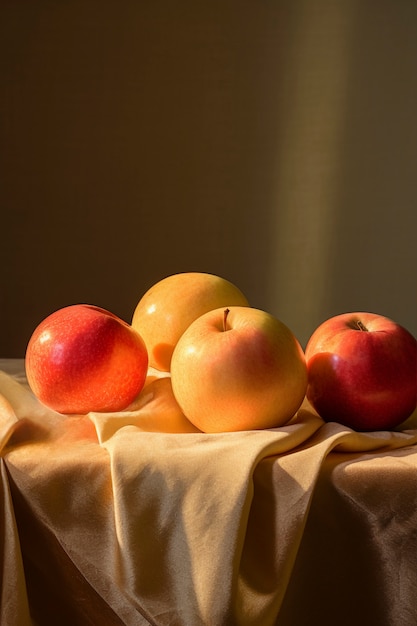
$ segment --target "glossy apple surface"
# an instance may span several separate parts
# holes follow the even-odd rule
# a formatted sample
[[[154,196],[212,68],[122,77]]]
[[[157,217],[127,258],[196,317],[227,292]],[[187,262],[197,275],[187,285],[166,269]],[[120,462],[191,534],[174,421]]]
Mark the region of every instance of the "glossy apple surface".
[[[325,421],[336,421],[354,429],[363,431],[392,429],[410,416],[416,406],[417,392],[417,348],[416,339],[404,327],[381,315],[363,312],[338,315],[327,320],[314,331],[307,344],[305,351],[308,371],[307,399]]]
[[[175,346],[183,333],[193,321],[203,314],[216,308],[237,305],[248,306],[248,301],[240,289],[226,279],[212,274],[195,272],[187,272],[172,275],[163,279],[150,288],[142,297],[137,305],[132,318],[132,325],[144,339],[148,351],[150,366],[165,372],[170,371],[171,358]]]
[[[148,366],[148,357],[144,341],[136,331],[127,323],[108,311],[91,305],[77,304],[56,311],[42,321],[33,333],[28,343],[25,358],[25,365],[28,382],[34,394],[42,403],[58,412],[66,414],[84,414],[91,411],[105,412],[120,411],[127,407],[141,391],[145,383]]]
[[[254,308],[233,306],[226,310],[222,307],[204,314],[192,323],[178,341],[173,354],[171,366],[172,388],[177,401],[186,417],[198,428],[204,432],[215,432],[260,429],[278,427],[292,418],[304,400],[307,382],[307,374],[304,353],[299,343],[289,328],[269,313]]]

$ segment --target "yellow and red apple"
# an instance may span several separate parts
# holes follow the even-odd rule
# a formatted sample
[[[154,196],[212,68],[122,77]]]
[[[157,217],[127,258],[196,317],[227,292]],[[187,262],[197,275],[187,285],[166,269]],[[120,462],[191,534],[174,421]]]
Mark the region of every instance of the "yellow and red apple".
[[[417,341],[411,333],[393,320],[378,314],[362,312],[337,315],[323,322],[312,334],[307,344],[305,352],[308,371],[307,399],[325,421],[335,421],[359,431],[391,429],[397,426],[412,414],[417,404]]]
[[[272,428],[280,426],[289,421],[295,414],[304,400],[307,383],[307,373],[304,354],[299,342],[288,327],[268,312],[249,307],[231,306],[225,309],[221,307],[204,314],[195,320],[182,335],[174,349],[171,365],[171,376],[173,393],[184,414],[196,427],[205,432],[218,432]]]
[[[180,337],[192,322],[206,312],[221,307],[236,305],[247,306],[248,302],[245,296],[238,287],[224,278],[212,274],[199,272],[186,272],[171,275],[158,282],[153,286],[142,296],[135,309],[132,320],[132,325],[140,334],[144,340],[148,351],[150,366],[167,373],[170,369],[172,353]]]
[[[84,414],[91,411],[103,412],[124,410],[141,391],[146,379],[148,367],[148,357],[145,343],[139,334],[126,322],[107,310],[94,306],[82,304],[76,304],[58,310],[47,317],[37,326],[28,343],[25,358],[25,365],[28,382],[34,394],[42,403],[58,412],[66,414]]]

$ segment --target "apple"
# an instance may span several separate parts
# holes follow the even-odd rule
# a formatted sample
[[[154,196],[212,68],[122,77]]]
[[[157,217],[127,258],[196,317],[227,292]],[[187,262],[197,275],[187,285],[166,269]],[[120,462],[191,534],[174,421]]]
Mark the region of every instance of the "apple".
[[[141,391],[146,380],[148,365],[148,357],[145,343],[139,334],[126,322],[107,310],[87,304],[75,304],[58,310],[47,317],[39,324],[31,336],[26,349],[25,362],[26,373],[29,385],[36,397],[45,405],[63,414],[84,414],[91,411],[104,412],[120,411],[127,407]]]
[[[175,346],[183,333],[193,321],[205,313],[216,308],[237,305],[247,306],[248,302],[244,294],[234,284],[223,278],[209,273],[191,272],[172,274],[158,282],[153,286],[142,296],[135,309],[132,320],[132,325],[140,334],[144,340],[148,350],[150,367],[169,373],[172,354]]]
[[[307,374],[304,353],[297,339],[288,327],[268,312],[249,307],[232,306],[225,308],[221,307],[204,314],[195,320],[182,335],[174,349],[171,365],[171,379],[173,393],[184,415],[200,430],[207,433],[272,428],[280,426],[289,421],[295,414],[304,400],[307,383]]]
[[[417,395],[417,342],[413,335],[397,323],[379,314],[360,312],[337,315],[323,322],[313,333],[307,343],[305,350],[308,374],[307,399],[325,421],[336,421],[355,430],[364,431],[392,429],[409,417],[416,407]]]

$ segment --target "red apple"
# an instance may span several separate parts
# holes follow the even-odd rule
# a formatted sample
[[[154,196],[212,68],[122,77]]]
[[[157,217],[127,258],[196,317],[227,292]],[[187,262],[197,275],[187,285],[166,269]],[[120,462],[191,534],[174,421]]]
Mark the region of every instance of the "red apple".
[[[110,412],[123,410],[133,401],[143,388],[146,378],[148,366],[148,355],[143,339],[130,325],[107,310],[94,306],[77,303],[54,312],[42,321],[32,334],[26,350],[25,363],[27,378],[32,391],[43,404],[61,413],[68,414],[84,414],[91,411]]]
[[[409,417],[416,407],[417,395],[417,341],[404,327],[383,316],[371,313],[360,312],[337,315],[324,322],[314,331],[307,344],[305,351],[308,371],[307,399],[325,421],[336,421],[356,430],[364,431],[392,429]]]
[[[185,416],[198,428],[205,432],[235,431],[278,427],[292,418],[304,400],[307,382],[307,375],[304,354],[298,341],[288,327],[267,312],[249,307],[232,306],[226,309],[222,307],[202,315],[192,323],[180,338],[174,350],[171,365],[171,378],[174,395]]]
[[[186,272],[171,275],[161,280],[154,285],[142,296],[135,309],[132,320],[132,326],[140,333],[144,340],[148,350],[150,366],[162,371],[170,372],[170,364],[173,350],[181,335],[196,318],[213,309],[234,305],[248,305],[247,299],[237,286],[223,278],[212,274],[199,272]]]

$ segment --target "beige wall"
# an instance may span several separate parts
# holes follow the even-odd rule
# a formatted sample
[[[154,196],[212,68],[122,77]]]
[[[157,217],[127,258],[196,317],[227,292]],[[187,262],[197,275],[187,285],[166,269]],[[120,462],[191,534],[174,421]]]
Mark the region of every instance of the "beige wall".
[[[291,326],[303,344],[317,324],[330,315],[350,310],[372,310],[392,317],[417,334],[417,247],[416,243],[417,157],[417,4],[411,0],[387,1],[221,1],[21,2],[0,2],[0,204],[1,216],[0,357],[23,356],[27,341],[37,322],[57,308],[80,301],[105,306],[129,321],[137,301],[150,284],[171,273],[195,270],[219,273],[242,287],[253,305],[269,310]]]

